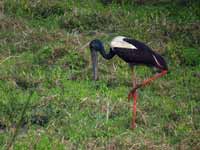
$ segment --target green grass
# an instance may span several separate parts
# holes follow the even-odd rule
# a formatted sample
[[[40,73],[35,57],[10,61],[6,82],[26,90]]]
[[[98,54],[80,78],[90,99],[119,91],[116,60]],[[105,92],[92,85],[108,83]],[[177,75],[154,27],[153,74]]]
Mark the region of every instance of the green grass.
[[[47,149],[141,149],[200,149],[200,83],[200,51],[199,47],[200,15],[199,2],[190,1],[185,7],[177,2],[171,3],[167,1],[163,2],[149,2],[143,5],[134,4],[123,4],[113,3],[105,5],[98,1],[93,2],[79,1],[30,1],[26,0],[20,1],[7,0],[0,4],[4,8],[0,16],[0,149],[6,149],[10,143],[13,149],[36,149],[40,150]],[[133,130],[129,129],[132,117],[132,103],[127,101],[127,95],[132,86],[129,66],[116,57],[109,62],[100,57],[99,63],[100,80],[95,82],[92,79],[92,73],[89,48],[86,44],[95,38],[102,39],[107,49],[111,39],[117,35],[126,35],[145,42],[156,51],[163,55],[169,64],[169,73],[145,88],[139,90],[139,97],[137,105],[137,128]],[[135,70],[139,81],[152,75],[152,71],[146,67],[138,66]],[[34,92],[20,122],[21,112],[29,99],[30,91]],[[12,140],[16,127],[18,131],[14,140]]]

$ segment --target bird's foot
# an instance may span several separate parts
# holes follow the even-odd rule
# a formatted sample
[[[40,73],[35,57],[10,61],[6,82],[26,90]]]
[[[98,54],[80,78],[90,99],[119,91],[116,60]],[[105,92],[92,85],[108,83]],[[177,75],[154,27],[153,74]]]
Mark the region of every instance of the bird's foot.
[[[135,123],[133,124],[131,124],[131,129],[135,129],[137,126]]]

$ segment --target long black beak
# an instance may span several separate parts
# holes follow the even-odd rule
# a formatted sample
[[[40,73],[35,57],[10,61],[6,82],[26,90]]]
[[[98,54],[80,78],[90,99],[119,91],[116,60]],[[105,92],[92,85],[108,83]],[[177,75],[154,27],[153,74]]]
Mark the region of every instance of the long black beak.
[[[98,78],[98,54],[96,50],[92,49],[91,50],[91,56],[93,71],[93,80],[97,80]]]

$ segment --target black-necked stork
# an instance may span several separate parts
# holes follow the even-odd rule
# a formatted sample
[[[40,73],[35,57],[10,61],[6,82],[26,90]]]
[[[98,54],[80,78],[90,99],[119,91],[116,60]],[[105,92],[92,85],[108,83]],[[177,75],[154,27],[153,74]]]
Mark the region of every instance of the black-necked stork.
[[[134,101],[133,106],[133,113],[132,128],[135,128],[136,110],[136,105],[137,95],[136,90],[139,88],[144,86],[148,84],[152,81],[166,74],[168,70],[167,64],[166,63],[164,59],[160,55],[153,51],[153,50],[143,43],[137,40],[122,36],[117,36],[111,41],[110,45],[110,49],[109,53],[106,53],[103,45],[101,41],[97,39],[94,40],[90,42],[90,46],[91,54],[93,69],[93,76],[94,80],[98,80],[98,57],[97,52],[99,52],[104,58],[108,60],[112,58],[116,55],[118,56],[126,62],[131,66],[132,74],[133,89],[129,92],[128,99],[129,99],[129,101],[132,96]],[[149,66],[154,67],[160,70],[161,72],[150,78],[145,80],[140,84],[136,84],[133,70],[135,65],[145,65]]]

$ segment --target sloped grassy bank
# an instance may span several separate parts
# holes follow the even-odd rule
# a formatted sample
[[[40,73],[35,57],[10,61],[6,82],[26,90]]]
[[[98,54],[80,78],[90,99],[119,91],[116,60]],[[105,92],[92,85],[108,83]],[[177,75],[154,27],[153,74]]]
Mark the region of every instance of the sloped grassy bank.
[[[5,149],[10,143],[17,126],[19,126],[18,133],[13,144],[13,149],[198,149],[199,145],[200,112],[199,103],[200,58],[199,47],[200,32],[198,2],[192,2],[185,6],[167,2],[154,4],[148,3],[143,5],[113,4],[105,5],[98,1],[93,2],[79,1],[13,1],[9,0],[2,3],[3,9],[0,19],[0,133],[0,149]],[[100,58],[100,80],[96,82],[91,80],[91,66],[89,50],[87,46],[88,42],[95,38],[101,39],[107,47],[111,38],[117,35],[123,35],[130,36],[145,42],[165,57],[169,65],[170,71],[168,75],[139,91],[137,126],[136,130],[131,131],[129,127],[131,119],[131,104],[127,102],[127,94],[131,87],[130,74],[127,64],[116,58],[108,62]],[[151,70],[146,67],[136,67],[138,81],[153,74]],[[19,125],[20,115],[32,90],[33,94],[23,118]]]

